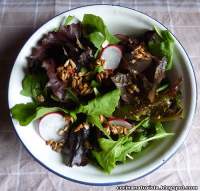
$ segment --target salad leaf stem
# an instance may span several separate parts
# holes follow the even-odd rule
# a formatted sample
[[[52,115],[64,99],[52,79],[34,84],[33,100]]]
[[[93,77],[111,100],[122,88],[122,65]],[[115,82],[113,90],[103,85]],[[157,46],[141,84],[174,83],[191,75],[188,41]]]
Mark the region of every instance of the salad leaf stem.
[[[150,119],[148,118],[150,117],[147,117],[144,119],[136,125],[134,126],[130,129],[128,134],[126,135],[128,136],[132,134],[135,130],[141,126],[145,126],[145,128],[148,124]]]

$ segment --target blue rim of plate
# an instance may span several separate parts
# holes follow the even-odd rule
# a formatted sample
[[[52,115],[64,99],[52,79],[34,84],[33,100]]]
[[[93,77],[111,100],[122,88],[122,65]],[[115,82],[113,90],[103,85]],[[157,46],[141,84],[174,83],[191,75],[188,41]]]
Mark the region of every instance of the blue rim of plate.
[[[174,152],[169,155],[167,159],[164,160],[163,159],[161,164],[157,166],[152,170],[136,178],[128,180],[129,181],[123,181],[104,183],[94,183],[81,181],[70,178],[65,176],[61,174],[56,172],[48,167],[33,155],[29,149],[26,146],[21,139],[15,128],[14,124],[13,123],[14,129],[14,131],[20,141],[28,153],[32,156],[34,160],[38,162],[38,163],[49,171],[57,175],[58,176],[70,181],[81,184],[85,185],[96,186],[111,186],[123,184],[140,179],[150,174],[158,169],[174,156],[174,155],[179,149],[182,145],[189,133],[189,129],[183,141],[177,148]],[[30,38],[44,25],[54,18],[70,11],[73,10],[85,7],[96,6],[103,6],[120,7],[124,8],[137,12],[146,16],[157,22],[162,25],[162,26],[168,30],[169,29],[160,22],[147,14],[132,8],[124,6],[111,4],[90,4],[92,5],[88,5],[76,7],[71,9],[67,11],[64,11],[57,15],[56,15],[47,21],[43,23],[40,27],[36,29],[24,44],[25,45]],[[192,63],[190,58],[185,49],[178,39],[170,32],[173,36],[178,42],[180,44],[186,55],[189,60],[190,64],[191,67],[193,72],[195,84],[195,91],[196,95],[195,106],[194,114],[197,108],[197,101],[198,97],[197,90],[197,84],[196,77]],[[12,120],[12,116],[10,114],[10,116]],[[194,116],[193,114],[192,119]]]

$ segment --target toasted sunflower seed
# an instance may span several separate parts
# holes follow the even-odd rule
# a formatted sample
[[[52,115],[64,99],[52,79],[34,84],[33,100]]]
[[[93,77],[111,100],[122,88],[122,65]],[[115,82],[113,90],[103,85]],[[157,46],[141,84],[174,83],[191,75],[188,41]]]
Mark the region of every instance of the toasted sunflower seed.
[[[47,143],[46,144],[50,146],[52,150],[57,151],[55,152],[60,152],[64,144],[64,142],[62,141],[58,142],[58,141],[49,140],[45,142]]]
[[[36,97],[37,101],[41,103],[45,101],[45,99],[43,95],[40,95]]]
[[[64,129],[62,128],[58,130],[57,134],[61,136],[63,136],[65,133]]]

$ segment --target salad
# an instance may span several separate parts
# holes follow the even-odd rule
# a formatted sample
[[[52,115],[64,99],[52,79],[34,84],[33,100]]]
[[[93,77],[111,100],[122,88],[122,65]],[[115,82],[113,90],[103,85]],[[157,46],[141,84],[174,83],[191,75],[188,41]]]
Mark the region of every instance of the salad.
[[[174,134],[167,132],[164,127],[166,122],[176,120],[183,117],[183,106],[181,98],[181,76],[171,82],[168,77],[173,67],[174,40],[169,31],[156,28],[145,32],[139,36],[120,34],[113,35],[109,31],[101,17],[90,14],[85,14],[82,21],[73,16],[66,17],[61,25],[44,35],[35,47],[33,47],[31,55],[27,59],[28,66],[22,84],[21,95],[31,97],[31,102],[18,104],[11,108],[12,117],[18,121],[21,126],[26,126],[36,120],[38,133],[47,145],[54,150],[61,153],[64,163],[68,166],[83,166],[89,163],[97,165],[105,172],[110,173],[118,164],[133,160],[136,154],[140,152],[154,140],[166,138]]]

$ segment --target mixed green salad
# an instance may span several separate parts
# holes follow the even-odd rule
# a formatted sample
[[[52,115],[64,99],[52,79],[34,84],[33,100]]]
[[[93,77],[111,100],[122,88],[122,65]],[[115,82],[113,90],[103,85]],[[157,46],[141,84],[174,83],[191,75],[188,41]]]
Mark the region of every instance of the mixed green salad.
[[[64,163],[68,166],[84,166],[90,162],[97,165],[104,171],[110,173],[118,164],[133,160],[135,155],[149,145],[151,141],[174,135],[165,130],[164,123],[182,118],[183,112],[180,87],[182,79],[177,76],[177,80],[170,81],[168,75],[173,67],[174,40],[169,31],[156,28],[145,32],[139,36],[120,34],[113,35],[109,31],[101,17],[85,13],[82,22],[73,16],[67,16],[59,27],[45,34],[33,49],[31,54],[27,59],[28,66],[22,84],[21,95],[30,97],[32,101],[28,103],[16,104],[11,110],[12,117],[18,121],[21,126],[26,126],[36,120],[38,133],[53,150],[61,152]]]

